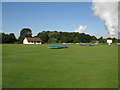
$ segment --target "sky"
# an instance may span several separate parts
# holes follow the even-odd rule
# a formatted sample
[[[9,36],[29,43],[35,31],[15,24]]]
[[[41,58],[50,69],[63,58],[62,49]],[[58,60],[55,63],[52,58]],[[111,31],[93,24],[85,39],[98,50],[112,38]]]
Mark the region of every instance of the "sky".
[[[77,29],[78,29],[80,25],[85,26],[87,26],[86,30],[83,32],[92,35],[94,35],[99,38],[100,37],[102,36],[106,38],[109,37],[108,31],[106,30],[104,22],[98,17],[94,15],[94,11],[90,8],[92,8],[92,2],[2,2],[2,32],[8,33],[15,33],[16,37],[18,37],[20,33],[20,31],[24,28],[29,28],[32,30],[33,36],[37,35],[37,33],[44,31],[58,31],[69,32],[73,32]]]

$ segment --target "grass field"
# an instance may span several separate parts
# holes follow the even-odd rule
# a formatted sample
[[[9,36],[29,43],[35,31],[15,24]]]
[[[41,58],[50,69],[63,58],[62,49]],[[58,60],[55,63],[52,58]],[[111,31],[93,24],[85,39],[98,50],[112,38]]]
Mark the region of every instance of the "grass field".
[[[93,47],[91,46],[67,45],[69,46],[69,48],[63,49],[49,49],[46,47],[50,45],[34,45],[10,44],[3,44],[3,55],[2,53],[3,59],[2,58],[3,65],[3,88],[117,88],[118,86],[118,47],[117,45],[113,45],[109,46],[110,45],[98,45]]]

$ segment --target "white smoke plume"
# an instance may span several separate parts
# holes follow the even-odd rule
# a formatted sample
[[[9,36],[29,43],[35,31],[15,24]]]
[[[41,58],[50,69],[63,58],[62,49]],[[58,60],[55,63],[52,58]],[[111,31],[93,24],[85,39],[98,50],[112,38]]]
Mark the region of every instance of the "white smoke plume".
[[[75,30],[75,32],[77,32],[82,33],[87,27],[88,26],[84,26],[84,27],[80,25],[78,29]]]
[[[120,1],[118,4],[118,37],[120,40]]]
[[[93,0],[92,9],[94,10],[94,14],[104,21],[105,23],[105,25],[107,29],[109,34],[112,35],[110,34],[114,35],[114,31],[117,30],[118,30],[118,1],[120,0],[113,0],[113,2],[108,2],[111,0]]]

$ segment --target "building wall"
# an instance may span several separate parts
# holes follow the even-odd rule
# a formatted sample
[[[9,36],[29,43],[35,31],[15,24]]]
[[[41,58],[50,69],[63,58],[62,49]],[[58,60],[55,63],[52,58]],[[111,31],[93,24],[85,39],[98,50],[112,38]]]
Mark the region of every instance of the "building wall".
[[[29,43],[26,38],[23,40],[23,44],[29,44]]]
[[[41,41],[40,43],[36,42],[28,42],[28,40],[26,38],[23,40],[23,44],[41,44]]]
[[[39,43],[36,42],[36,44],[41,44],[41,42]]]

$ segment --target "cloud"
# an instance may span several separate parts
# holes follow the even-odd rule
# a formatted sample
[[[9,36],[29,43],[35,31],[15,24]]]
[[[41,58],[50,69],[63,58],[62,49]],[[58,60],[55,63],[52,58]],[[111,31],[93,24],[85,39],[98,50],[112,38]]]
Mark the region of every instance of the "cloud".
[[[87,27],[88,26],[84,26],[84,27],[80,25],[78,29],[75,30],[75,32],[77,32],[82,33]]]
[[[119,37],[120,39],[120,1],[118,4],[118,20],[119,22],[118,23],[118,27]]]

